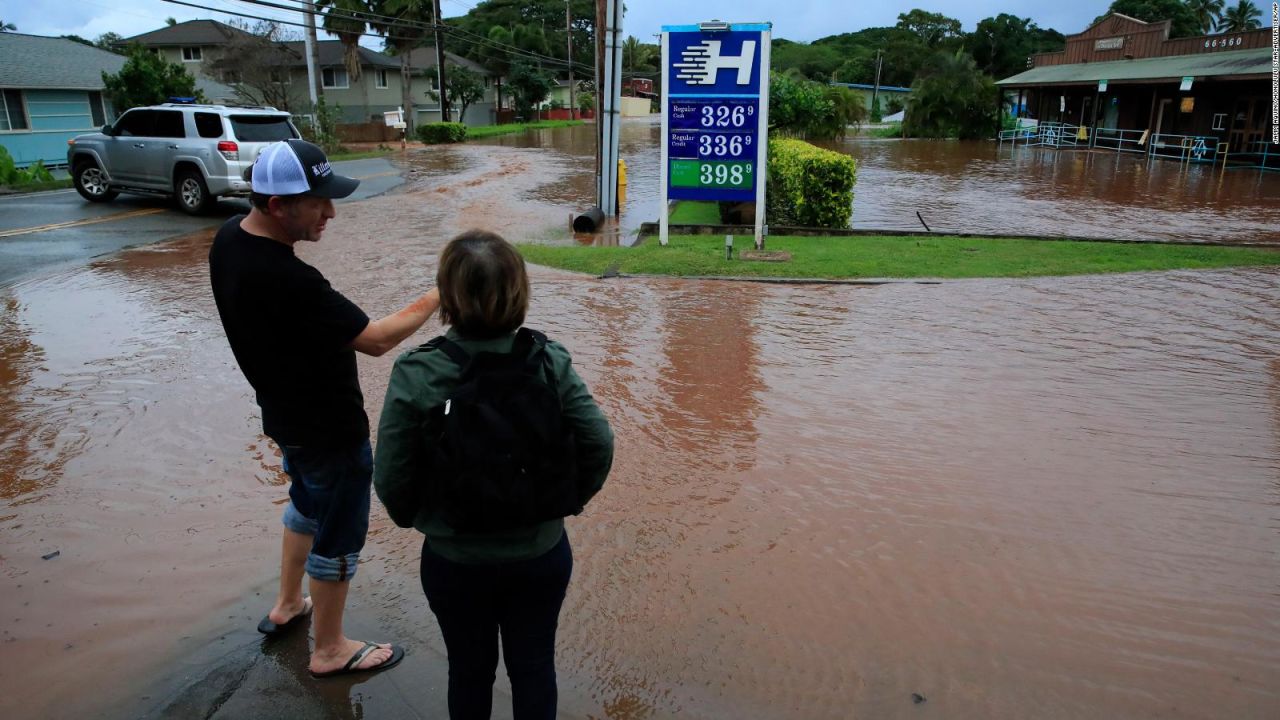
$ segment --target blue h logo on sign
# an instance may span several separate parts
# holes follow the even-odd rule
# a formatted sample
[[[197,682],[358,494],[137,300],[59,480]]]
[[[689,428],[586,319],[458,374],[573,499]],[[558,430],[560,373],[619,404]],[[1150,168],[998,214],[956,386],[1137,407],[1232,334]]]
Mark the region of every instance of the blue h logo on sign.
[[[687,81],[691,85],[715,85],[719,71],[723,69],[737,69],[736,84],[741,85],[749,85],[756,46],[756,41],[744,41],[741,48],[741,54],[737,56],[724,56],[720,54],[721,40],[705,40],[700,43],[687,47],[681,54],[683,62],[672,63],[677,72],[676,79]]]

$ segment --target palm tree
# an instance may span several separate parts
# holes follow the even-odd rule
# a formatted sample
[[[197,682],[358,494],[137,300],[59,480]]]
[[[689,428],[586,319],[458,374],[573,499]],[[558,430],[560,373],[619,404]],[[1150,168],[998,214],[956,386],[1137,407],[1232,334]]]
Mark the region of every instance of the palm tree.
[[[1187,4],[1195,16],[1201,31],[1205,34],[1211,33],[1220,23],[1225,3],[1224,0],[1187,0]]]
[[[344,62],[350,81],[358,81],[361,77],[361,66],[359,52],[359,40],[368,27],[361,14],[368,10],[368,4],[363,0],[317,0],[316,7],[324,10],[323,25],[325,30],[338,37],[344,48]]]
[[[1218,29],[1224,32],[1239,32],[1258,29],[1261,25],[1261,10],[1249,0],[1239,0],[1235,6],[1226,9],[1219,24]]]
[[[624,42],[623,49],[623,64],[628,74],[634,76],[636,66],[648,66],[655,59],[657,49],[655,46],[642,43],[639,39],[630,35]]]
[[[405,113],[406,133],[411,137],[414,129],[413,99],[411,92],[411,75],[410,56],[413,49],[421,45],[422,41],[431,31],[425,27],[435,21],[432,0],[375,0],[370,9],[382,17],[370,18],[370,25],[381,35],[401,59],[402,105]]]
[[[0,32],[15,32],[17,29],[16,25],[0,20]]]

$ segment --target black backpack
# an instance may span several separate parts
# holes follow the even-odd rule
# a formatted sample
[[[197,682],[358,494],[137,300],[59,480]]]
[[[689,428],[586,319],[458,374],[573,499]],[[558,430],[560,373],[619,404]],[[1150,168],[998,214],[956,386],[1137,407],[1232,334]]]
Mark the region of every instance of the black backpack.
[[[511,354],[484,352],[471,356],[457,344],[442,336],[427,344],[444,352],[463,369],[462,377],[443,404],[432,409],[427,418],[430,489],[434,504],[442,508],[444,522],[457,530],[467,532],[498,531],[577,514],[582,510],[573,433],[564,421],[558,391],[546,365],[546,335],[527,328],[519,328]]]

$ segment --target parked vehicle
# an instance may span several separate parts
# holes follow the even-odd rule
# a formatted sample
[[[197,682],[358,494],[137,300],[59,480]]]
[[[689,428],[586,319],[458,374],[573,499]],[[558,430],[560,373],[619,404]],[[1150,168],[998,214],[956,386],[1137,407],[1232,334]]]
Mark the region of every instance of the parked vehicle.
[[[244,107],[217,105],[168,103],[131,109],[97,133],[81,135],[68,141],[67,161],[78,193],[90,202],[109,202],[121,192],[172,195],[183,212],[195,215],[206,211],[221,197],[249,195],[250,186],[243,176],[263,147],[272,142],[301,137],[287,112],[268,107]]]

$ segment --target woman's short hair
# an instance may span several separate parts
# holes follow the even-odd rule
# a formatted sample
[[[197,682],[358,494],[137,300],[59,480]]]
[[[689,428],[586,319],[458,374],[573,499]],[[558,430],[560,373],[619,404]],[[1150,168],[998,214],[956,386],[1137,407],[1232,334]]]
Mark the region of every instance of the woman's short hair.
[[[529,299],[529,283],[523,258],[513,246],[497,234],[480,230],[471,230],[456,237],[447,244],[442,252],[437,275],[437,284],[440,295],[440,319],[465,337],[481,339],[497,337],[513,332],[523,324],[527,312]]]

